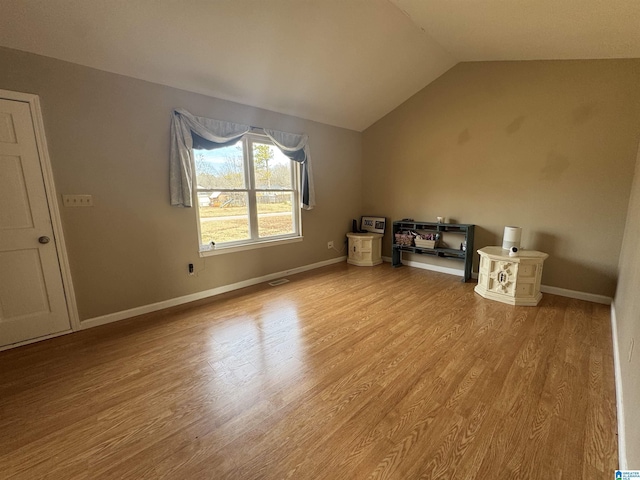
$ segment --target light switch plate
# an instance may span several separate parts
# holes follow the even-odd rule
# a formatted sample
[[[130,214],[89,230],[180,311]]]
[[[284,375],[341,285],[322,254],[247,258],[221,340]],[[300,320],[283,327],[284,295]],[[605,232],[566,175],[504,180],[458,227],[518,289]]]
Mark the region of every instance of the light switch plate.
[[[89,207],[93,206],[93,200],[92,195],[63,195],[63,203],[65,207]]]

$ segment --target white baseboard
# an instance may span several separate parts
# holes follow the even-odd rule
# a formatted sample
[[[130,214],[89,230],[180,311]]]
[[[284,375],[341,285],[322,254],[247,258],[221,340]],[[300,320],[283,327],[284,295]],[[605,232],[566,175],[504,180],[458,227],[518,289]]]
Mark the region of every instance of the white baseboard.
[[[7,345],[0,347],[0,352],[3,351],[23,346],[38,342],[49,339],[64,335],[69,334],[74,332],[74,330],[71,329],[51,334],[19,342]]]
[[[406,260],[402,260],[402,265],[433,271],[441,273],[449,274],[458,276],[462,277],[464,274],[464,270],[436,265],[413,261]],[[391,257],[382,257],[383,261],[391,263],[392,260]]]
[[[440,273],[444,273],[461,277],[464,275],[464,270],[456,269],[454,268],[428,264],[420,262],[403,260],[402,263],[404,265],[417,268],[428,270]]]
[[[614,302],[611,305],[611,321],[614,364],[614,375],[616,395],[617,422],[618,430],[618,440],[619,470],[628,470],[628,464],[626,454],[626,445],[625,422],[621,371],[620,354],[617,330],[617,321]]]
[[[565,297],[578,299],[606,305],[612,304],[612,298],[607,296],[583,292],[545,285],[541,285],[541,292]],[[459,276],[463,276],[464,271],[460,269],[445,267],[419,262],[403,260],[401,264],[413,267]],[[478,279],[478,272],[472,272],[472,279]],[[385,262],[391,262],[391,257],[382,257]]]
[[[588,301],[596,303],[608,305],[612,304],[612,298],[607,296],[583,292],[545,285],[541,285],[541,292],[546,293],[572,298]]]
[[[266,275],[227,285],[163,301],[93,318],[81,321],[80,328],[82,330],[106,324],[152,312],[195,301],[225,293],[242,288],[270,281],[287,275],[291,275],[326,266],[346,261],[347,256],[341,256],[336,258]]]

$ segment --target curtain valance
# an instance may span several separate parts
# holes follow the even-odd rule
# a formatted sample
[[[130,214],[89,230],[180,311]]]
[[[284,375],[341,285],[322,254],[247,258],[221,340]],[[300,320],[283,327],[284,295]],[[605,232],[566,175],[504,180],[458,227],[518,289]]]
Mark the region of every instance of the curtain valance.
[[[219,148],[236,141],[251,130],[251,126],[195,116],[183,109],[177,109],[173,112],[171,124],[170,179],[170,187],[171,205],[187,207],[192,207],[193,175],[193,139],[192,132],[211,144],[211,148]],[[288,158],[301,164],[302,169],[301,186],[301,199],[302,207],[306,209],[312,209],[315,204],[315,197],[313,185],[310,154],[307,135],[301,135],[273,130],[263,130],[273,142]]]

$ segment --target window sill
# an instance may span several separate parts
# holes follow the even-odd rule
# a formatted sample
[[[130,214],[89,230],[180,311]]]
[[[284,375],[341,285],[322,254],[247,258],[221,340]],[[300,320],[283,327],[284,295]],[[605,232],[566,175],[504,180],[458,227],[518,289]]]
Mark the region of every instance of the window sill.
[[[295,237],[291,237],[280,239],[262,241],[241,245],[237,245],[226,247],[217,246],[213,248],[202,246],[200,248],[199,256],[204,257],[225,254],[274,246],[299,242],[303,241],[303,236],[299,236]]]

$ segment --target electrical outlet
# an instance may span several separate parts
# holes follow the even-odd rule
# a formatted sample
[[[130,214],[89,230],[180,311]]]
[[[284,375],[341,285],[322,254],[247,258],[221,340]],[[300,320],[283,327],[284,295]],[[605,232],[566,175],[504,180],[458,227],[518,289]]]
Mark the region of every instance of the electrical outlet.
[[[334,243],[333,241],[329,241],[327,244],[327,248],[330,249],[334,248]]]
[[[92,195],[63,195],[63,203],[65,207],[89,207],[93,206],[93,200]]]
[[[634,338],[632,338],[630,342],[628,354],[628,362],[630,362],[632,361],[632,357],[634,345]]]
[[[190,276],[194,275],[194,265],[193,263],[189,263],[188,266],[188,273]]]

